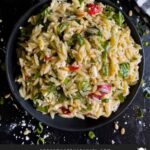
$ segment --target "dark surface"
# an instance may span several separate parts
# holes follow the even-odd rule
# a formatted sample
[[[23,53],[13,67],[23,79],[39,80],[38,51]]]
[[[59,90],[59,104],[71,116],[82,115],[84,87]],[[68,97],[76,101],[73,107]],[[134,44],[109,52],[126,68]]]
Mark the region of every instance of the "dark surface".
[[[114,130],[114,123],[110,123],[104,127],[94,130],[96,137],[92,141],[88,137],[88,132],[81,132],[75,133],[62,131],[51,128],[44,125],[44,131],[40,134],[34,133],[34,129],[38,126],[38,121],[34,119],[24,111],[16,101],[14,98],[5,99],[4,105],[0,105],[0,143],[7,143],[30,144],[37,143],[37,139],[40,137],[45,138],[45,143],[54,144],[58,143],[63,144],[84,144],[88,143],[93,144],[111,144],[113,139],[114,143],[125,144],[150,144],[150,100],[144,99],[143,94],[143,88],[140,88],[138,93],[132,104],[116,121],[118,121],[120,128],[125,127],[126,131],[125,135],[121,135],[119,130]],[[3,97],[10,92],[7,82],[5,72],[4,61],[5,51],[5,47],[9,37],[11,31],[14,25],[25,11],[39,1],[37,0],[28,0],[24,1],[14,0],[0,0],[0,19],[4,20],[0,25],[0,58],[1,62],[0,79],[0,96]],[[135,11],[134,16],[130,18],[137,27],[140,34],[141,34],[143,41],[150,41],[150,35],[142,35],[147,30],[149,30],[142,20]],[[150,58],[150,47],[144,47],[146,65],[145,66],[145,73],[144,78],[146,82],[146,86],[149,86],[150,80],[149,78],[150,74],[149,60]],[[119,6],[122,6],[124,11],[127,13],[133,8],[132,4],[128,3],[127,1],[121,0]],[[136,112],[138,106],[144,111],[144,117],[140,118],[136,118]],[[23,134],[26,128],[32,132],[26,136]],[[1,37],[5,40],[2,42]]]
[[[16,55],[16,48],[15,46],[17,41],[16,40],[18,35],[19,27],[24,25],[24,22],[31,16],[36,12],[43,7],[44,4],[48,4],[46,3],[50,1],[48,0],[45,1],[43,1],[30,9],[19,21],[15,26],[11,35],[9,39],[9,41],[7,45],[6,62],[6,71],[8,80],[10,87],[11,90],[15,98],[25,110],[35,118],[49,126],[59,129],[69,131],[85,131],[97,128],[97,127],[101,127],[105,125],[113,120],[118,116],[129,106],[137,92],[139,88],[141,81],[143,75],[144,61],[143,56],[142,58],[141,62],[139,65],[139,80],[136,85],[132,86],[130,90],[130,94],[126,97],[127,100],[122,104],[120,106],[116,112],[112,114],[109,118],[100,117],[98,120],[87,118],[84,120],[76,118],[70,119],[66,119],[59,116],[55,116],[55,119],[53,119],[48,115],[44,115],[36,110],[33,106],[33,104],[29,101],[24,101],[24,99],[20,97],[18,86],[18,85],[15,81],[16,75],[17,77],[16,72],[18,72],[17,62]],[[131,30],[132,36],[136,42],[142,46],[142,44],[139,36],[133,25],[130,21],[128,17],[125,15],[126,24],[127,23]],[[114,7],[112,3],[106,3],[106,1],[101,1],[105,4],[108,4]],[[141,50],[141,56],[145,55],[143,54],[143,50]],[[117,7],[116,10],[118,9]]]

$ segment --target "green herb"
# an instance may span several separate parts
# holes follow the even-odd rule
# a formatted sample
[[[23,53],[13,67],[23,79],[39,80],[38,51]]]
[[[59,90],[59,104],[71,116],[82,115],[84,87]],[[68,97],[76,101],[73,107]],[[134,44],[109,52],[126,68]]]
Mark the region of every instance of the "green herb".
[[[92,109],[92,105],[88,103],[87,106],[86,111],[91,111]]]
[[[70,78],[65,78],[64,82],[62,83],[67,84],[70,82]]]
[[[40,72],[36,72],[34,75],[34,79],[35,77],[36,79],[40,77]]]
[[[107,51],[108,51],[109,47],[110,46],[109,41],[104,41],[106,42],[102,42],[101,44],[104,50]]]
[[[73,46],[77,43],[79,43],[81,47],[84,43],[84,38],[79,34],[74,34],[71,39],[67,41],[67,43],[69,46]]]
[[[44,138],[41,138],[41,137],[37,140],[37,144],[45,144],[45,142]]]
[[[113,17],[117,25],[122,26],[125,20],[123,15],[119,10],[119,13],[116,13]]]
[[[106,6],[103,12],[104,12],[105,16],[107,16],[107,18],[111,20],[112,18],[113,20],[113,15],[115,14],[114,9],[110,6]]]
[[[76,92],[76,96],[75,94],[74,98],[79,99],[83,96],[79,93],[81,92]]]
[[[119,65],[119,74],[124,78],[126,78],[128,75],[130,68],[130,64],[128,63],[122,63],[120,64]]]
[[[103,62],[102,69],[102,73],[104,76],[108,76],[109,72],[109,68],[108,59],[108,53],[105,49],[102,54],[102,64]]]
[[[59,36],[60,35],[68,28],[68,23],[66,22],[62,22],[64,23],[60,23],[57,28],[57,32]]]
[[[79,85],[79,90],[84,92],[87,91],[90,86],[88,81],[82,81],[84,82],[80,82]]]
[[[105,99],[107,98],[103,99],[102,98],[102,103],[108,103],[109,101],[109,99]]]
[[[108,64],[104,64],[102,67],[102,73],[104,76],[108,76],[109,74],[109,65]]]
[[[135,114],[136,118],[140,119],[144,117],[144,113],[143,108],[142,110],[139,106],[135,105],[133,108],[133,109],[135,112]]]
[[[38,127],[39,128],[35,128],[37,129],[33,132],[40,134],[43,132],[43,126],[41,122],[39,122]]]
[[[41,12],[42,19],[43,18],[49,16],[51,13],[48,9],[47,7],[46,9]]]
[[[143,41],[143,46],[148,47],[146,46],[150,46],[150,42],[146,41]]]
[[[26,34],[26,30],[23,26],[20,30],[21,37],[25,37],[27,33]]]
[[[94,139],[95,137],[95,135],[93,131],[89,131],[88,136],[90,139]]]
[[[146,91],[145,89],[143,94],[146,99],[150,99],[150,90],[147,89]]]
[[[54,83],[50,82],[49,85],[48,91],[56,94],[57,92],[57,90]]]
[[[45,107],[39,106],[37,106],[37,110],[41,112],[46,113],[48,112],[48,106],[43,106]]]
[[[118,95],[118,98],[121,103],[125,102],[124,101],[124,97],[122,93]]]
[[[105,63],[107,63],[108,57],[108,53],[105,49],[105,51],[103,51],[102,56],[102,61]]]
[[[143,110],[138,107],[136,110],[136,117],[140,119],[144,117],[144,113]]]
[[[83,0],[78,0],[80,4],[80,6],[83,2]]]
[[[81,47],[84,43],[84,38],[79,34],[75,34],[73,37],[73,41],[78,42],[80,45]]]
[[[5,101],[3,97],[0,97],[0,105],[3,105]]]
[[[81,24],[81,21],[79,19],[75,19],[75,21],[79,24]]]

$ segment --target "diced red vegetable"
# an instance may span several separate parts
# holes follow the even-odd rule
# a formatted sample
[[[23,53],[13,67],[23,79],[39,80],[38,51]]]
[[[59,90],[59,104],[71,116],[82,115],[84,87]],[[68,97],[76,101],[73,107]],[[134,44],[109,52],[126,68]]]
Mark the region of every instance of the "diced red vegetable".
[[[66,114],[70,114],[70,110],[62,106],[61,108],[60,106],[60,108],[62,112],[62,113],[68,115]]]
[[[103,9],[100,5],[92,3],[91,3],[87,5],[88,9],[88,14],[90,15],[94,15],[98,13],[100,13],[104,10]]]
[[[110,93],[112,86],[109,84],[105,84],[103,85],[99,85],[97,86],[97,90],[101,92],[101,93],[105,93],[106,94]]]
[[[68,67],[70,71],[75,71],[79,69],[80,67],[76,65],[77,66],[70,66]]]
[[[91,99],[95,98],[101,100],[105,95],[105,93],[95,94],[97,93],[91,93],[88,95]]]

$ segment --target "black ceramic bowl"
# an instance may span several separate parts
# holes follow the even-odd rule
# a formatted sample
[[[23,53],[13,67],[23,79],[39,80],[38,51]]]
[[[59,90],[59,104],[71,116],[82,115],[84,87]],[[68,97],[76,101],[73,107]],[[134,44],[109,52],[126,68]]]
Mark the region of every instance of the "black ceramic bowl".
[[[43,5],[51,2],[48,0],[44,0],[39,3],[27,11],[16,24],[12,32],[7,46],[6,65],[7,76],[10,88],[15,98],[25,110],[38,120],[52,127],[63,130],[72,131],[81,131],[90,130],[99,127],[103,126],[115,119],[117,117],[130,105],[134,98],[138,90],[142,77],[143,73],[144,63],[143,57],[141,62],[139,65],[139,70],[140,76],[139,74],[140,79],[139,79],[138,83],[130,88],[130,93],[126,98],[125,103],[121,104],[117,111],[113,113],[112,114],[109,118],[106,118],[102,117],[96,120],[88,118],[84,120],[79,119],[75,118],[71,119],[67,119],[57,116],[53,119],[48,115],[44,115],[36,110],[31,102],[32,101],[26,101],[22,98],[21,98],[19,93],[18,90],[18,85],[15,81],[16,75],[17,70],[18,70],[17,66],[16,51],[16,45],[17,39],[19,32],[19,27],[24,25],[28,18],[37,12],[41,9]],[[124,14],[126,22],[130,28],[132,33],[132,36],[136,42],[142,46],[140,38],[135,28],[129,19],[125,14],[126,13],[122,12]],[[103,0],[102,0],[99,1],[112,6],[117,10],[118,10],[122,11],[111,3]],[[143,51],[141,50],[140,52],[142,56],[143,56]]]

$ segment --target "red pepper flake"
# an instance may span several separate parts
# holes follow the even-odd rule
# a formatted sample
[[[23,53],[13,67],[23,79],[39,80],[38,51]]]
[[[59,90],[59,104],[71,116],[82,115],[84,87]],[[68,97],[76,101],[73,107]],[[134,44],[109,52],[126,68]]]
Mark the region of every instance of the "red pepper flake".
[[[66,108],[63,106],[61,107],[60,108],[62,112],[62,113],[68,115],[66,114],[70,114],[70,110]]]
[[[74,72],[75,71],[79,69],[81,67],[77,66],[69,66],[69,68],[68,66],[69,70]]]
[[[104,10],[103,9],[100,5],[92,3],[91,3],[87,5],[88,9],[88,14],[90,15],[94,15],[98,13],[100,13]]]

